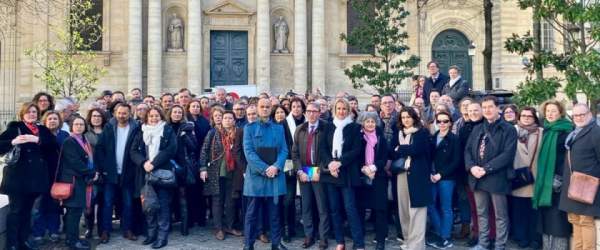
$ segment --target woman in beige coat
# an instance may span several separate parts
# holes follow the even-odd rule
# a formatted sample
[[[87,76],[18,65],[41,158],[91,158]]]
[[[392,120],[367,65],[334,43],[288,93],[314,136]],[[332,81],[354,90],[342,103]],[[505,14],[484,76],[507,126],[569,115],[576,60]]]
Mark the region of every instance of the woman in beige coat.
[[[510,198],[511,228],[512,234],[519,247],[524,248],[531,247],[535,249],[539,248],[541,240],[541,236],[536,231],[536,210],[533,209],[531,198],[533,194],[533,183],[531,184],[522,186],[518,185],[513,185],[513,190]],[[516,174],[518,175],[514,178],[520,178],[520,173],[524,173],[524,168],[530,168],[529,172],[535,176],[537,168],[537,160],[541,146],[542,134],[543,129],[539,124],[539,120],[533,107],[525,107],[522,110],[515,126],[519,135],[517,145],[517,149],[513,165]]]

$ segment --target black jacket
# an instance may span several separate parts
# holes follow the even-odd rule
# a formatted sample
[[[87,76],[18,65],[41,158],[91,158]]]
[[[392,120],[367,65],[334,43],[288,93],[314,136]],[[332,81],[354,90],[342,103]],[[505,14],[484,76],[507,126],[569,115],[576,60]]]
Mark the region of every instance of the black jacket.
[[[56,149],[60,147],[56,144],[56,139],[46,127],[38,125],[39,133],[39,143],[30,143],[20,144],[20,156],[16,166],[12,167],[4,167],[2,182],[0,186],[0,193],[10,195],[16,195],[36,193],[46,193],[49,189],[49,181],[48,162],[53,159],[56,159]],[[33,134],[23,122],[12,122],[7,125],[7,129],[0,135],[0,154],[4,154],[8,152],[13,148],[12,141],[19,133],[24,134]]]
[[[178,185],[181,186],[190,185],[194,183],[185,183],[187,171],[191,171],[197,182],[199,176],[198,172],[199,166],[198,162],[199,160],[199,147],[197,143],[197,139],[195,133],[195,128],[194,123],[190,122],[178,124],[171,124],[176,134],[177,140],[177,151],[176,155],[174,159],[183,169],[180,176],[178,176]]]
[[[204,140],[211,128],[209,121],[203,116],[199,115],[196,119],[192,118],[188,118],[188,120],[194,123],[194,133],[196,137],[196,143],[198,147],[202,147]],[[200,151],[200,148],[197,150]]]
[[[481,124],[474,127],[472,132],[468,139],[464,153],[465,157],[465,168],[469,176],[469,184],[472,190],[481,190],[498,194],[507,194],[511,191],[509,183],[509,178],[514,170],[513,163],[517,145],[517,133],[515,127],[501,119],[497,119],[494,123],[490,123],[486,120]],[[479,166],[485,168],[486,174],[479,179],[477,179],[471,174],[470,169],[475,166]],[[480,159],[480,142],[484,135],[488,136],[483,159]]]
[[[360,148],[361,141],[360,134],[361,126],[355,123],[351,123],[345,126],[343,130],[343,136],[344,142],[342,148],[342,153],[337,157],[341,162],[340,172],[338,178],[333,177],[329,172],[328,165],[333,160],[332,153],[332,146],[334,133],[336,128],[335,124],[332,122],[325,127],[324,136],[324,141],[319,144],[320,163],[321,171],[321,182],[333,184],[340,186],[361,186],[360,171],[361,166],[359,161],[360,151],[365,149]]]
[[[441,91],[443,95],[447,95],[451,97],[454,101],[456,103],[457,103],[463,98],[467,96],[469,92],[469,85],[467,81],[463,78],[461,76],[453,86],[450,86],[449,81],[451,80],[448,80],[448,82]]]
[[[426,78],[426,81],[424,86],[423,89],[424,100],[425,106],[429,106],[430,105],[429,100],[429,95],[431,92],[431,90],[435,89],[441,92],[446,84],[448,83],[449,79],[449,77],[444,74],[440,72],[435,82],[433,82],[433,80],[431,76]]]
[[[462,159],[461,155],[463,151],[460,148],[460,143],[458,138],[454,133],[450,132],[442,139],[437,146],[437,138],[439,131],[431,137],[432,145],[433,163],[434,169],[434,173],[439,173],[443,179],[440,180],[456,180],[457,176],[457,171],[459,168],[460,162]]]
[[[95,169],[89,168],[88,164],[89,158],[87,154],[79,144],[76,139],[72,137],[68,137],[63,144],[61,152],[58,181],[61,182],[74,183],[74,188],[71,197],[63,202],[64,207],[84,208],[86,204],[86,190],[87,182],[93,178],[95,173]]]
[[[411,164],[409,170],[407,170],[407,177],[410,196],[410,204],[412,208],[421,207],[427,207],[432,201],[432,185],[430,177],[432,172],[431,166],[430,147],[428,146],[430,142],[430,134],[425,128],[421,128],[412,135],[410,145],[399,145],[399,133],[398,129],[395,130],[391,148],[390,149],[390,156],[392,160],[396,160],[402,157],[411,157]]]
[[[600,127],[593,121],[585,127],[577,134],[575,138],[566,142],[570,147],[570,155],[571,169],[565,164],[563,181],[564,181],[561,193],[559,208],[564,211],[581,215],[600,217],[600,191],[597,192],[593,205],[588,205],[571,200],[567,197],[568,189],[570,182],[571,170],[579,172],[600,178]]]
[[[129,120],[129,130],[124,154],[123,165],[121,175],[119,175],[117,171],[116,148],[117,132],[118,124],[116,118],[112,118],[105,126],[98,139],[98,142],[95,148],[94,158],[99,160],[96,163],[98,170],[103,176],[103,180],[108,183],[115,184],[119,184],[130,188],[135,178],[135,166],[133,163],[129,154],[133,138],[139,129],[138,123],[132,119]]]
[[[482,123],[483,119],[474,122],[470,121],[464,122],[464,125],[459,129],[457,134],[460,146],[460,158],[459,167],[456,171],[456,179],[458,183],[465,185],[468,183],[468,177],[470,174],[465,169],[464,153],[468,139],[474,127]]]
[[[141,189],[145,182],[145,177],[146,173],[143,167],[144,164],[148,159],[145,142],[143,140],[143,132],[140,128],[135,135],[129,152],[131,159],[135,167],[136,177],[134,183],[134,197],[138,197]],[[173,170],[173,166],[170,160],[175,158],[177,151],[177,140],[176,135],[171,126],[165,125],[159,148],[159,152],[151,162],[155,169],[160,169]]]
[[[388,180],[385,168],[389,155],[388,148],[388,144],[383,133],[383,129],[377,128],[376,132],[377,134],[377,143],[375,146],[375,153],[374,164],[377,168],[374,180],[373,178],[371,187],[364,187],[367,188],[372,188],[372,192],[368,199],[371,208],[378,209],[387,209],[388,201],[387,193],[388,191]],[[359,169],[366,165],[365,160],[367,143],[363,136],[365,134],[361,131],[359,135],[361,139],[360,151],[360,155],[357,160],[360,162]],[[363,180],[367,180],[369,178],[361,172],[360,175]]]

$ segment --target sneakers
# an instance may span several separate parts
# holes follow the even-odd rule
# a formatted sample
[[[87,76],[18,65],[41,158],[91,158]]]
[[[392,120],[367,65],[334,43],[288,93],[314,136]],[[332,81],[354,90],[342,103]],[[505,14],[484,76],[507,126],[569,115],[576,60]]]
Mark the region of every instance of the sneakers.
[[[439,249],[443,249],[450,248],[454,246],[453,243],[448,240],[444,239],[439,241],[438,241],[433,244],[433,247]]]

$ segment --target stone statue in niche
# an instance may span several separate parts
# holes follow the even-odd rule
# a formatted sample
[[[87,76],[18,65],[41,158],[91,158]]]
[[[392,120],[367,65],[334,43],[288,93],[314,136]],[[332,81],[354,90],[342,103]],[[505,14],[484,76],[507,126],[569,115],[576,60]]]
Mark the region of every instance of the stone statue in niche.
[[[287,43],[289,31],[288,23],[284,20],[283,16],[279,16],[278,20],[273,24],[274,35],[275,39],[275,47],[273,51],[273,53],[289,53],[289,51],[287,47]]]
[[[168,28],[168,44],[167,51],[172,52],[183,52],[184,30],[183,20],[178,17],[176,13],[173,13]]]

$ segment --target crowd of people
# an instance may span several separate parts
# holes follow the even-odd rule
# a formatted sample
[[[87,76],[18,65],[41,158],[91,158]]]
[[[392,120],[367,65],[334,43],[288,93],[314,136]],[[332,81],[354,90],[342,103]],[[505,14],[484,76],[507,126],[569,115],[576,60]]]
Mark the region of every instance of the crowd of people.
[[[402,249],[419,250],[429,246],[441,249],[452,248],[454,240],[465,239],[473,250],[505,249],[510,238],[521,248],[564,250],[571,249],[583,250],[600,249],[600,195],[597,189],[600,172],[600,128],[586,104],[574,104],[570,116],[561,102],[550,99],[538,108],[501,105],[493,95],[478,100],[469,97],[469,85],[460,75],[460,68],[451,66],[447,76],[441,73],[436,62],[429,62],[429,76],[414,76],[413,95],[406,104],[393,94],[372,96],[369,104],[360,105],[357,98],[342,91],[333,97],[289,93],[279,96],[262,93],[254,97],[239,96],[219,88],[208,96],[195,95],[186,89],[156,97],[143,95],[140,89],[130,90],[128,99],[122,91],[104,91],[81,116],[78,102],[69,98],[56,99],[47,93],[38,93],[18,111],[18,121],[11,122],[0,136],[0,152],[16,158],[5,166],[0,192],[9,197],[6,249],[39,249],[46,239],[55,242],[61,241],[61,223],[66,243],[71,249],[90,249],[89,238],[98,237],[101,244],[111,241],[114,222],[118,220],[122,236],[132,241],[144,235],[142,243],[156,249],[167,246],[170,233],[189,234],[189,228],[212,226],[215,238],[244,237],[244,249],[253,249],[256,240],[271,244],[272,249],[287,249],[285,243],[303,236],[302,247],[346,249],[347,228],[354,249],[365,249],[366,231],[374,231],[375,250],[385,249],[386,243],[400,245]],[[65,196],[60,194],[59,186],[66,184],[73,189]],[[83,216],[85,232],[79,232]]]

